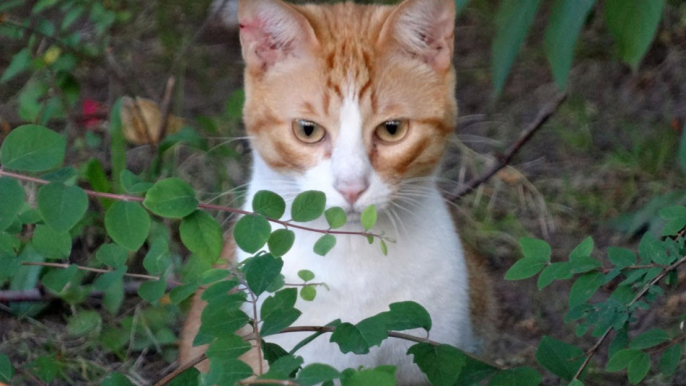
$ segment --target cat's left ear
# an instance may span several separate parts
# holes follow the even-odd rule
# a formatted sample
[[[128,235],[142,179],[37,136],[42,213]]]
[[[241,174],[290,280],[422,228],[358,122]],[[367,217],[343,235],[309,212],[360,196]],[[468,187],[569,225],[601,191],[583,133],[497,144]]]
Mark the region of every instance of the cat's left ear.
[[[392,44],[403,52],[422,60],[439,72],[445,72],[450,68],[454,49],[454,37],[456,8],[454,0],[405,0],[391,14],[383,26],[378,43],[382,47],[388,47]]]

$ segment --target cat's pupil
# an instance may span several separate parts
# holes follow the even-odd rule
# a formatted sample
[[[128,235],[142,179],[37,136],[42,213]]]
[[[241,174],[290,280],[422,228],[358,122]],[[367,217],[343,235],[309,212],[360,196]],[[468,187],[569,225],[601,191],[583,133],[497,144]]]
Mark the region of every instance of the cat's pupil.
[[[303,130],[304,134],[308,137],[312,136],[315,130],[315,126],[313,124],[309,123],[304,123],[303,126]]]
[[[387,122],[386,125],[386,129],[389,134],[393,136],[396,135],[399,129],[399,124],[396,122]]]

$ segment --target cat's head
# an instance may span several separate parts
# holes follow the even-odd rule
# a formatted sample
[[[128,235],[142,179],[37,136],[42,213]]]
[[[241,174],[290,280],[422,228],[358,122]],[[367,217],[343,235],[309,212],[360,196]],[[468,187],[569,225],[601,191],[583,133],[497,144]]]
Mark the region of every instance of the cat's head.
[[[239,10],[241,44],[246,67],[245,76],[246,102],[244,110],[245,125],[256,153],[257,162],[294,191],[319,190],[325,192],[330,206],[340,206],[354,214],[373,204],[382,211],[409,186],[428,181],[434,175],[456,122],[457,108],[454,95],[455,77],[452,64],[455,9],[454,0],[407,0],[396,6],[372,6],[349,3],[295,6],[279,0],[241,0]],[[279,182],[275,181],[274,191],[279,191]]]

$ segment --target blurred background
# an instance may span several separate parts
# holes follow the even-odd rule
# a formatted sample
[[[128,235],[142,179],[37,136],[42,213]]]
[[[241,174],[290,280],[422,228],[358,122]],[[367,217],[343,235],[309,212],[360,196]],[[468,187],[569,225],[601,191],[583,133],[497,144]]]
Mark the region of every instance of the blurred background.
[[[448,192],[488,168],[543,108],[563,90],[568,98],[535,137],[524,146],[511,165],[455,204],[465,244],[487,258],[501,303],[500,332],[488,357],[503,365],[533,364],[538,341],[546,334],[588,349],[594,342],[593,338],[575,338],[573,325],[564,324],[570,282],[557,282],[541,293],[533,281],[506,282],[501,277],[520,255],[519,237],[531,236],[547,240],[553,246],[553,261],[563,258],[588,235],[594,238],[599,259],[608,246],[635,247],[645,231],[659,235],[664,224],[657,212],[666,207],[683,204],[686,194],[686,158],[679,153],[686,121],[686,1],[660,0],[654,28],[626,17],[619,27],[608,14],[612,1],[588,1],[579,25],[563,25],[556,36],[548,32],[559,12],[556,1],[520,1],[474,0],[457,2],[461,7],[456,29],[455,60],[460,118],[440,186]],[[113,174],[111,160],[118,155],[125,157],[127,169],[151,179],[176,176],[192,183],[205,202],[227,206],[239,206],[246,182],[250,152],[241,123],[243,67],[236,24],[229,22],[236,3],[232,0],[159,0],[142,2],[133,0],[1,0],[0,17],[0,143],[13,128],[26,123],[40,123],[69,136],[68,164],[97,191]],[[96,299],[77,304],[101,313],[104,327],[96,335],[80,336],[69,330],[65,320],[76,305],[59,301],[4,302],[0,298],[0,351],[37,375],[21,375],[17,384],[34,384],[36,376],[46,384],[90,385],[112,370],[123,371],[143,385],[149,384],[176,359],[176,339],[186,305],[159,304],[152,306],[139,299],[125,299],[115,313],[104,312]],[[673,328],[686,318],[686,292],[669,291],[650,312],[638,313],[636,332],[655,326]],[[95,211],[83,225],[84,232],[75,239],[70,262],[86,265],[104,236]],[[17,291],[35,289],[41,270],[25,270],[15,278],[0,278],[0,289]],[[121,118],[126,142],[112,142],[109,132],[111,106],[124,95]],[[672,380],[655,373],[643,382],[648,385],[686,385],[686,369],[682,368]],[[555,58],[555,47],[566,47],[574,55],[569,72]],[[593,385],[623,385],[626,376],[603,373]],[[185,253],[180,245],[175,252],[180,267]],[[220,222],[228,229],[231,218],[220,214]],[[544,379],[546,385],[558,385],[558,379]]]

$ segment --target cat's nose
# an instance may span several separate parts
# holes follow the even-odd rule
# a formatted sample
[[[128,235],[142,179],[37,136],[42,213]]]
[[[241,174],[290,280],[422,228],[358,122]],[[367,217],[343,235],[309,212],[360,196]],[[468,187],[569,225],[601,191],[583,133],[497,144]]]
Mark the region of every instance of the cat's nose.
[[[368,189],[369,185],[368,181],[358,181],[351,183],[344,183],[336,184],[335,188],[345,199],[351,205],[355,203],[364,192]]]

